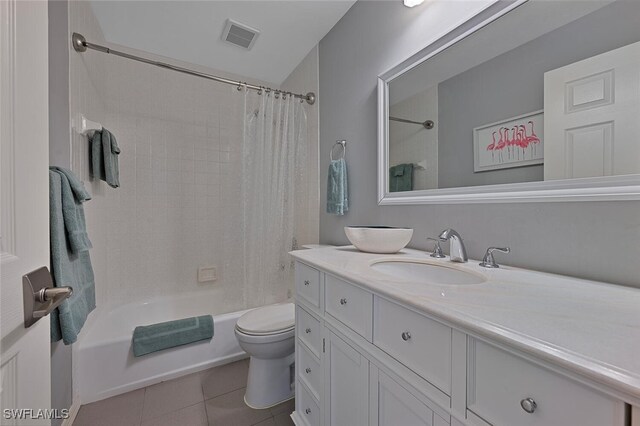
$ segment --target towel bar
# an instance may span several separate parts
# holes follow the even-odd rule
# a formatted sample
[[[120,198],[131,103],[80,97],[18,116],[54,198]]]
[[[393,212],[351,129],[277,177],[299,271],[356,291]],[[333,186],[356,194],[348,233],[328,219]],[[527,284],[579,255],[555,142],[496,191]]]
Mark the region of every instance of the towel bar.
[[[342,148],[342,157],[340,158],[345,158],[346,156],[346,140],[337,140],[335,144],[332,147],[330,153],[330,160],[333,161],[334,161],[333,154],[334,148],[337,146],[341,146]]]
[[[100,123],[89,120],[83,115],[80,113],[74,122],[74,129],[79,133],[86,136],[93,132],[102,130],[102,126]]]

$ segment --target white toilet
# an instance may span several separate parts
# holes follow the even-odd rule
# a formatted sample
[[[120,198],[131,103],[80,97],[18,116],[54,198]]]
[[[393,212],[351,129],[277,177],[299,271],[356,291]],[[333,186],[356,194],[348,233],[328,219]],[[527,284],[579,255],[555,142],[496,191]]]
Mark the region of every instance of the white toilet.
[[[238,319],[235,329],[235,334],[242,349],[250,355],[250,363],[245,398],[246,404],[252,408],[261,409],[270,407],[294,397],[294,345],[295,305],[291,303],[282,303],[261,307],[247,312]]]

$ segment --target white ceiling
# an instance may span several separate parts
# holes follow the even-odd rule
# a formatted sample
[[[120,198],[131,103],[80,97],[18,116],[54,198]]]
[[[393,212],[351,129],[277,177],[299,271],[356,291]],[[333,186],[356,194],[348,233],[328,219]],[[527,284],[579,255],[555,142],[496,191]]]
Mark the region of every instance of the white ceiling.
[[[197,64],[267,82],[280,84],[349,9],[356,0],[302,0],[274,1],[268,0],[200,1],[175,0],[171,1],[116,1],[94,0],[91,4],[106,41],[191,63]],[[248,51],[222,41],[221,37],[227,17],[261,30],[253,48]]]

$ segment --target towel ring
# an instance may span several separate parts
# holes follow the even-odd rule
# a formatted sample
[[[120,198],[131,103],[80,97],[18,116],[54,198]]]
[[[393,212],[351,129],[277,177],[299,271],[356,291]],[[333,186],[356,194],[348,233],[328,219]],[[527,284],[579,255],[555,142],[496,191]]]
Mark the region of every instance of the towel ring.
[[[334,149],[337,145],[342,147],[342,155],[341,159],[346,157],[346,140],[337,140],[335,144],[332,147],[330,153],[330,161],[334,161],[333,155]]]

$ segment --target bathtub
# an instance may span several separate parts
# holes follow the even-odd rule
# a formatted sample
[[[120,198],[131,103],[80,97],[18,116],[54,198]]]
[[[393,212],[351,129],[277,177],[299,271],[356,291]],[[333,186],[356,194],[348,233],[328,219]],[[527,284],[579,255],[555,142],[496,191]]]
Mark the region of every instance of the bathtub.
[[[193,316],[211,314],[216,296],[199,293],[154,299],[150,301],[127,304],[105,312],[95,312],[96,316],[86,326],[74,355],[74,370],[77,378],[75,382],[82,405],[191,373],[235,361],[248,356],[239,346],[234,333],[235,322],[246,311],[242,311],[219,315],[214,315],[214,338],[210,341],[204,341],[168,349],[135,358],[131,348],[131,339],[134,328],[139,325],[145,325]]]

